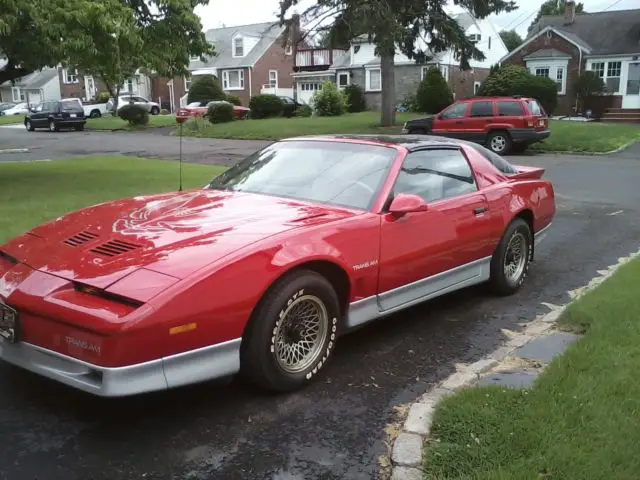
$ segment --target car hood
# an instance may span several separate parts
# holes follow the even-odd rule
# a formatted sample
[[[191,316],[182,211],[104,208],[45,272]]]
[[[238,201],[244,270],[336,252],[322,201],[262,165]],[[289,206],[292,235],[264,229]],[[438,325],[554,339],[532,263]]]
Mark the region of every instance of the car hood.
[[[416,119],[410,120],[406,122],[406,125],[419,125],[432,124],[433,120],[433,119],[435,115],[427,115],[429,116],[422,117],[418,119]]]
[[[40,226],[0,247],[2,251],[34,269],[99,288],[106,288],[126,276],[141,268],[180,279],[246,246],[266,238],[292,229],[325,223],[356,215],[353,211],[309,204],[270,196],[203,189],[189,192],[137,197],[101,204],[66,215],[44,225]]]

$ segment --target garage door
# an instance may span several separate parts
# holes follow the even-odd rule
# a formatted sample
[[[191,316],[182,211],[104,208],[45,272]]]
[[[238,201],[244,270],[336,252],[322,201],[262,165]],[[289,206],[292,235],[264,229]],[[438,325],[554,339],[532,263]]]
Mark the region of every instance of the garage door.
[[[297,86],[298,94],[298,100],[308,104],[311,104],[311,100],[316,91],[320,90],[322,83],[320,82],[298,82]]]

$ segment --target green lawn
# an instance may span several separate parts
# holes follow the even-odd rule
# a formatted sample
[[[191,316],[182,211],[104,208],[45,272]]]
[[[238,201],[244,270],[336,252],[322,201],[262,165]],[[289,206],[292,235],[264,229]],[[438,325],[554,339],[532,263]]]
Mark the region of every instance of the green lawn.
[[[467,389],[444,400],[436,411],[432,432],[436,440],[424,448],[424,479],[493,480],[637,480],[640,470],[640,383],[637,378],[640,367],[640,260],[634,260],[620,269],[614,276],[568,308],[559,323],[568,329],[586,333],[582,339],[550,364],[529,392],[488,387]]]
[[[48,221],[70,211],[108,200],[144,194],[177,191],[179,176],[178,162],[146,159],[121,156],[95,156],[61,161],[0,164],[0,243],[43,222]],[[192,164],[183,164],[183,184],[185,189],[202,186],[224,169],[220,167]]]
[[[398,113],[396,117],[396,127],[384,129],[379,127],[380,117],[379,112],[363,112],[336,117],[301,117],[235,121],[223,124],[212,124],[206,120],[196,121],[192,120],[184,128],[185,135],[219,138],[237,139],[272,140],[302,135],[312,135],[354,133],[399,133],[404,122],[411,119],[423,116],[416,114]]]
[[[551,136],[543,142],[532,145],[531,149],[535,151],[548,152],[581,152],[602,153],[612,151],[633,141],[640,141],[640,125],[630,124],[621,124],[593,122],[577,122],[550,120]]]
[[[98,118],[88,118],[85,128],[89,130],[118,130],[122,129],[127,130],[143,130],[149,128],[153,128],[173,126],[177,125],[176,120],[174,115],[149,115],[149,125],[137,127],[132,127],[125,121],[117,117],[109,115]]]
[[[7,125],[12,124],[23,123],[25,118],[24,115],[4,115],[0,116],[0,125]]]

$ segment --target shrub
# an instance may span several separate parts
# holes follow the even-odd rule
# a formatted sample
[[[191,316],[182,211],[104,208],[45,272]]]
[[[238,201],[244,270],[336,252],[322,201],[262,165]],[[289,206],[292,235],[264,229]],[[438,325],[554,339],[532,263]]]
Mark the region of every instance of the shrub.
[[[603,80],[593,71],[584,71],[574,83],[574,90],[581,104],[583,112],[588,109],[594,110],[592,103],[598,103],[593,101],[594,97],[599,96],[607,92],[606,86]]]
[[[171,112],[165,108],[164,108],[160,110],[160,114],[163,115],[167,115]]]
[[[101,91],[96,94],[95,97],[96,102],[101,103],[106,103],[108,102],[110,97],[111,97],[110,93],[107,91]]]
[[[217,103],[209,106],[208,108],[207,117],[210,122],[215,124],[220,123],[225,123],[233,121],[234,118],[233,113],[233,105],[229,103]]]
[[[313,111],[311,107],[308,105],[301,105],[296,111],[296,116],[301,117],[308,117],[312,116]]]
[[[227,94],[226,96],[226,100],[234,105],[241,106],[242,106],[242,104],[241,100],[238,96],[230,94]]]
[[[122,119],[126,121],[131,125],[147,125],[149,121],[149,114],[147,110],[140,105],[132,104],[128,103],[122,106],[118,111],[118,116]]]
[[[260,94],[252,97],[249,104],[252,118],[258,119],[282,116],[284,106],[284,102],[278,96],[270,94]]]
[[[282,116],[288,118],[290,118],[294,116],[296,111],[296,105],[292,103],[289,103],[283,102],[283,109]]]
[[[404,98],[401,103],[401,106],[405,108],[407,112],[412,112],[416,113],[420,112],[420,109],[417,102],[417,98],[415,94],[407,94]]]
[[[189,90],[187,100],[188,103],[197,102],[205,102],[219,100],[226,100],[227,97],[215,76],[208,75],[196,77],[198,78],[193,81]]]
[[[439,112],[453,102],[453,94],[446,81],[438,68],[432,66],[428,71],[424,79],[419,85],[416,96],[416,104],[418,111],[430,114],[434,114]]]
[[[346,96],[337,87],[332,81],[327,81],[322,84],[321,89],[316,92],[313,97],[313,106],[315,113],[319,116],[338,116],[346,114],[348,105],[347,106]]]
[[[348,112],[355,113],[364,111],[366,108],[365,98],[363,88],[356,84],[352,84],[345,87],[343,91],[348,105]]]
[[[509,96],[518,95],[537,99],[542,105],[548,115],[551,115],[557,104],[557,87],[554,81],[548,78],[535,76],[528,72],[525,68],[511,65],[505,65],[493,72],[481,85],[476,96]]]

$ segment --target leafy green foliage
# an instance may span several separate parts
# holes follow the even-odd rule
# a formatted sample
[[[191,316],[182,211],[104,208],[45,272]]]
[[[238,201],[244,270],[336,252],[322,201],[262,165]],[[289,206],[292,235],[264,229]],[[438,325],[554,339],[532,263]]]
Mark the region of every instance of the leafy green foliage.
[[[606,86],[602,79],[593,71],[584,71],[574,83],[574,90],[578,97],[583,100],[596,95],[600,95],[606,92]]]
[[[225,123],[233,121],[233,105],[229,103],[217,103],[209,106],[208,108],[207,117],[210,122],[215,124],[220,123]]]
[[[506,65],[493,72],[483,83],[478,91],[478,96],[509,96],[518,95],[535,98],[540,102],[548,115],[552,114],[556,107],[557,103],[557,86],[555,82],[548,78],[538,77],[531,74],[523,67],[511,65]]]
[[[424,79],[420,84],[416,96],[416,100],[417,106],[420,112],[434,114],[439,112],[453,102],[453,95],[446,81],[437,67],[431,67],[428,71]]]
[[[522,37],[513,29],[511,30],[504,30],[499,33],[501,38],[505,44],[505,45],[509,52],[510,52],[520,46],[523,42]]]
[[[241,106],[242,106],[242,102],[239,96],[228,94],[226,96],[226,100],[234,105]]]
[[[96,94],[95,98],[98,103],[107,103],[109,99],[110,95],[108,91],[101,91]]]
[[[420,112],[420,109],[417,100],[416,94],[408,93],[404,98],[401,103],[402,106],[408,110],[406,111],[415,113]]]
[[[562,15],[564,14],[565,0],[548,0],[541,5],[539,10],[532,22],[528,28],[528,34],[532,33],[537,23],[542,16],[551,16]],[[581,2],[576,4],[576,14],[580,13],[584,13],[584,4]]]
[[[168,115],[170,112],[166,109],[164,108],[160,110],[160,115]]]
[[[313,112],[312,108],[308,105],[301,105],[296,111],[296,116],[301,117],[311,117],[313,113]]]
[[[118,111],[118,116],[123,120],[127,121],[131,125],[141,126],[142,125],[147,125],[149,122],[149,114],[145,108],[140,105],[132,104],[126,104],[121,107]]]
[[[364,92],[361,86],[355,84],[351,84],[347,86],[343,90],[348,106],[348,112],[353,113],[361,112],[365,110],[366,106]]]
[[[278,96],[270,94],[260,94],[252,97],[249,104],[252,118],[257,119],[269,118],[274,117],[278,117],[282,115],[284,107],[284,102]]]
[[[315,113],[319,116],[339,116],[345,114],[347,111],[347,102],[344,94],[337,88],[336,84],[330,81],[327,81],[322,84],[322,88],[315,92],[312,102]]]
[[[197,102],[204,102],[220,100],[227,100],[227,96],[220,85],[218,80],[215,76],[209,75],[204,75],[202,76],[198,76],[192,83],[188,93],[187,101],[188,103]]]

